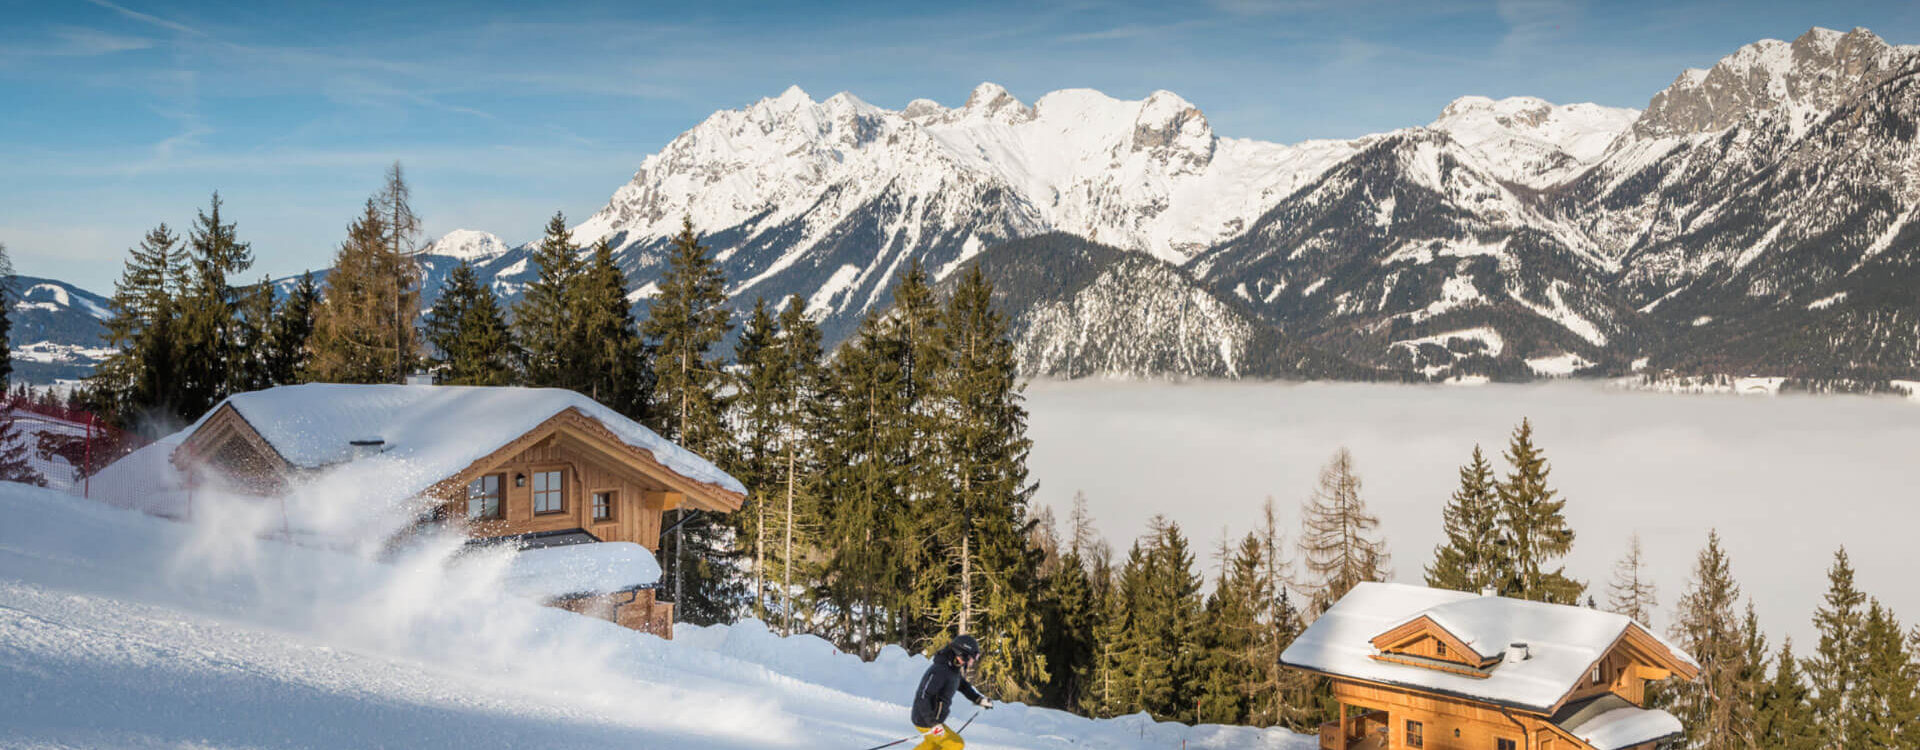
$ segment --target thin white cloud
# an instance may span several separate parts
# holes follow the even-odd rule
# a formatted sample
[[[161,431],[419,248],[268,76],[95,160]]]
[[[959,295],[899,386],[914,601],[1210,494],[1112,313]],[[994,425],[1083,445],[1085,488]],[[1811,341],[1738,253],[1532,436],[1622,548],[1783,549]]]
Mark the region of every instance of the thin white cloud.
[[[186,24],[131,9],[106,0],[85,0],[94,5],[111,10],[123,16],[162,28],[181,33],[196,36],[205,35],[202,31]]]
[[[1508,33],[1502,38],[1497,51],[1505,54],[1545,51],[1552,43],[1568,34],[1574,29],[1584,9],[1578,0],[1497,0],[1496,13],[1509,27]]]

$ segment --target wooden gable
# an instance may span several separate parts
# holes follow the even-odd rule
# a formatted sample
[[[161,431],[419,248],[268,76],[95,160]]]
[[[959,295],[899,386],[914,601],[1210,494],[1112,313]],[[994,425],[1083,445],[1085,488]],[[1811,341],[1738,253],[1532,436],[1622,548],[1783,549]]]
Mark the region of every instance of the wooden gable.
[[[1676,655],[1662,642],[1634,622],[1589,666],[1587,672],[1556,702],[1555,709],[1567,704],[1609,692],[1617,694],[1636,705],[1645,704],[1645,683],[1677,676],[1690,682],[1698,677],[1698,668]]]
[[[1423,615],[1372,638],[1372,644],[1379,653],[1374,658],[1451,671],[1447,665],[1453,665],[1470,670],[1471,675],[1485,677],[1484,670],[1497,663],[1503,652],[1483,654],[1427,616]]]
[[[652,487],[666,496],[662,511],[685,507],[712,511],[729,512],[737,510],[744,504],[745,496],[714,484],[688,478],[662,464],[648,451],[628,445],[596,420],[570,407],[511,442],[435,485],[429,494],[449,496],[480,476],[492,473],[533,447],[550,443],[568,446],[575,450],[601,457],[597,463],[639,485]]]
[[[189,464],[200,462],[217,469],[243,489],[264,494],[270,494],[284,491],[288,472],[293,468],[264,437],[229,404],[224,404],[208,418],[170,456],[176,466],[187,469]]]

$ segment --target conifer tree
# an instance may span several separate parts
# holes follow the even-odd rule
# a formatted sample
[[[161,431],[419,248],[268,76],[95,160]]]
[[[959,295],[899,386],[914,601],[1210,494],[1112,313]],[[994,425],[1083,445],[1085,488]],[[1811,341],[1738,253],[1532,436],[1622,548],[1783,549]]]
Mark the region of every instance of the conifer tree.
[[[690,219],[684,219],[682,231],[671,241],[664,270],[641,332],[655,354],[655,402],[650,411],[656,431],[703,456],[727,463],[725,452],[730,441],[722,419],[727,407],[723,394],[724,372],[711,350],[727,337],[731,327],[722,272],[694,231]],[[676,605],[675,614],[684,621],[705,625],[726,620],[743,594],[729,564],[730,551],[723,526],[705,518],[679,523],[688,511],[675,509],[663,523],[679,525],[662,544],[663,563]]]
[[[0,351],[0,371],[0,389],[4,389],[6,383],[10,382],[12,370],[10,328],[10,311],[16,292],[14,288],[14,271],[10,256],[4,244],[0,242]]]
[[[1436,550],[1434,562],[1426,569],[1427,586],[1474,592],[1494,583],[1499,571],[1506,568],[1498,558],[1505,547],[1501,544],[1501,508],[1492,467],[1484,457],[1479,446],[1475,446],[1470,462],[1459,469],[1460,484],[1443,511],[1443,522],[1447,541]]]
[[[376,200],[367,199],[361,215],[349,226],[348,235],[336,255],[334,267],[326,279],[327,290],[315,314],[308,379],[320,382],[375,384],[403,382],[416,356],[417,346],[412,319],[419,307],[415,285],[396,282],[396,277],[410,273],[411,260],[391,250],[386,219]],[[394,324],[397,316],[409,322],[398,329]]]
[[[228,394],[240,357],[235,333],[237,294],[229,279],[251,267],[253,260],[250,243],[240,242],[234,222],[223,221],[222,202],[217,192],[211,197],[209,209],[199,212],[186,240],[190,270],[182,292],[180,326],[175,333],[180,357],[176,375],[179,381],[177,412],[185,418],[197,417]]]
[[[29,448],[25,436],[16,423],[14,398],[7,398],[0,406],[0,480],[46,486],[46,480],[32,465],[29,459]],[[7,344],[10,327],[8,316],[14,294],[14,275],[12,263],[4,245],[0,243],[0,345]],[[10,349],[6,345],[0,347],[9,351],[0,352],[0,397],[6,396],[11,372]]]
[[[464,261],[452,269],[441,292],[425,321],[426,338],[436,352],[433,359],[436,382],[449,385],[475,385],[490,386],[511,385],[516,381],[519,352],[493,292],[480,284],[470,264]]]
[[[769,486],[778,469],[780,426],[777,416],[781,398],[776,392],[776,384],[783,376],[777,348],[779,333],[775,316],[763,296],[757,299],[735,347],[735,361],[738,367],[735,407],[738,411],[739,439],[732,473],[749,487]],[[770,524],[768,502],[755,502],[749,512],[734,514],[736,531],[749,547],[752,573],[752,615],[763,622],[769,619],[767,581]]]
[[[1497,488],[1505,531],[1506,552],[1503,556],[1510,567],[1501,586],[1503,594],[1518,598],[1564,604],[1576,604],[1584,593],[1585,585],[1566,576],[1563,567],[1546,568],[1570,552],[1575,535],[1564,515],[1565,500],[1547,484],[1550,470],[1543,452],[1533,443],[1530,421],[1524,420],[1514,433],[1505,457],[1512,469]]]
[[[1658,605],[1657,590],[1653,581],[1646,575],[1642,544],[1639,536],[1636,532],[1632,537],[1627,555],[1617,562],[1614,568],[1613,578],[1609,585],[1609,608],[1613,613],[1624,615],[1645,626],[1651,626],[1652,615]]]
[[[233,393],[257,390],[274,385],[269,371],[270,341],[277,312],[273,287],[270,281],[264,277],[255,284],[238,290],[233,328],[236,346],[227,391]]]
[[[513,310],[513,331],[524,357],[524,376],[527,386],[556,387],[580,390],[584,380],[581,374],[585,359],[577,349],[580,341],[571,318],[573,291],[583,270],[563,214],[557,211],[547,224],[543,238],[531,253],[531,260],[537,269],[537,277],[528,283]]]
[[[1202,681],[1197,698],[1196,721],[1204,723],[1247,724],[1262,675],[1263,642],[1268,633],[1262,619],[1268,604],[1265,600],[1271,584],[1266,580],[1265,550],[1259,535],[1248,533],[1226,561],[1206,608],[1205,650],[1200,666]]]
[[[899,436],[902,458],[909,467],[939,467],[943,470],[909,471],[902,475],[901,502],[891,520],[899,537],[911,540],[938,535],[957,524],[952,514],[958,509],[943,499],[959,479],[952,455],[946,455],[942,432],[949,416],[938,392],[940,375],[947,369],[944,320],[939,300],[922,265],[915,259],[900,273],[885,318],[885,330],[900,372]],[[952,572],[954,550],[944,545],[905,545],[899,563],[903,571],[906,598],[902,600],[901,639],[908,643],[931,642],[969,612],[956,595],[956,584],[971,577]]]
[[[906,461],[905,393],[898,342],[887,334],[879,311],[868,313],[853,337],[836,352],[827,381],[826,414],[833,428],[823,443],[823,495],[834,499],[824,507],[824,546],[827,551],[820,598],[831,611],[834,638],[844,647],[870,657],[893,629],[892,617],[905,602],[901,558],[905,553],[895,530],[896,519],[903,514],[905,475],[911,465]]]
[[[1313,716],[1314,693],[1320,679],[1281,665],[1280,656],[1304,628],[1302,615],[1289,590],[1292,575],[1273,497],[1268,497],[1263,507],[1263,523],[1258,535],[1261,546],[1263,591],[1260,614],[1263,631],[1257,642],[1258,683],[1253,688],[1249,709],[1249,721],[1258,726],[1283,726],[1304,732],[1318,723]]]
[[[409,306],[396,305],[383,311],[389,314],[393,340],[402,342],[402,346],[396,348],[392,365],[396,383],[404,383],[419,356],[415,325],[417,316],[420,278],[418,265],[413,256],[416,239],[420,232],[422,222],[411,206],[411,191],[405,180],[401,163],[395,160],[384,174],[382,187],[373,198],[382,216],[386,233],[383,245],[388,257],[385,261],[398,271],[387,281],[393,285],[391,299],[413,302]]]
[[[1862,658],[1855,704],[1852,708],[1844,747],[1882,749],[1915,748],[1920,741],[1920,672],[1908,648],[1907,638],[1897,618],[1877,601],[1870,599],[1861,632]]]
[[[1794,656],[1791,639],[1784,643],[1776,658],[1773,676],[1766,686],[1763,700],[1759,705],[1755,722],[1755,746],[1777,750],[1814,750],[1820,746],[1817,723],[1810,698],[1811,693],[1804,679],[1799,660]]]
[[[603,238],[595,243],[573,290],[573,346],[583,360],[579,366],[581,392],[631,418],[643,420],[654,381],[646,350],[635,325],[627,295],[625,276],[615,263],[611,243]]]
[[[1360,582],[1386,580],[1390,560],[1384,540],[1378,536],[1379,518],[1368,512],[1361,494],[1361,480],[1355,470],[1351,453],[1343,446],[1321,470],[1318,487],[1303,508],[1303,534],[1299,544],[1313,595],[1313,610],[1316,614],[1325,610]]]
[[[773,479],[782,503],[776,512],[780,537],[769,574],[778,578],[784,634],[792,632],[794,620],[801,609],[795,579],[810,580],[817,576],[815,550],[820,523],[817,506],[820,475],[819,453],[824,431],[823,383],[821,330],[807,312],[805,300],[797,294],[790,296],[778,319],[778,370],[783,374],[768,385],[778,402],[773,410],[779,436]]]
[[[274,385],[299,383],[309,363],[309,341],[313,331],[320,295],[311,273],[307,271],[290,291],[275,315],[267,344],[265,367],[268,381]]]
[[[1746,669],[1740,625],[1733,608],[1741,595],[1716,531],[1710,532],[1707,546],[1700,552],[1687,590],[1679,602],[1671,635],[1701,666],[1699,680],[1672,686],[1671,709],[1685,727],[1688,747],[1715,750],[1742,746],[1741,718],[1737,709],[1743,698],[1742,676]]]
[[[964,272],[944,312],[938,345],[943,361],[932,379],[930,396],[940,416],[932,423],[939,436],[932,453],[947,470],[948,477],[930,492],[934,536],[946,548],[947,562],[958,576],[951,589],[959,632],[976,633],[985,647],[1002,656],[983,665],[981,676],[1008,696],[1029,696],[1045,679],[1046,663],[1039,651],[1038,582],[1028,544],[1028,503],[1034,488],[1027,480],[1026,457],[1031,444],[1025,435],[1026,417],[1007,321],[992,307],[992,287],[976,264]]]
[[[1045,580],[1041,606],[1043,619],[1041,651],[1049,670],[1048,681],[1040,692],[1040,704],[1072,711],[1086,711],[1081,702],[1086,682],[1094,671],[1095,645],[1095,625],[1099,618],[1098,602],[1095,590],[1078,546],[1069,544],[1067,552],[1060,556],[1056,568]]]
[[[1741,648],[1739,665],[1731,692],[1734,696],[1731,711],[1732,728],[1741,744],[1748,747],[1759,747],[1761,714],[1765,711],[1769,685],[1768,672],[1771,655],[1765,634],[1758,620],[1753,601],[1748,599],[1739,632]]]
[[[107,344],[115,350],[96,369],[87,386],[91,407],[124,428],[135,428],[155,422],[162,429],[185,422],[185,415],[180,412],[179,373],[181,365],[176,345],[179,316],[179,298],[186,280],[185,254],[179,237],[163,223],[146,233],[138,247],[131,249],[109,305],[111,316],[105,323]]]
[[[1807,666],[1810,681],[1814,690],[1813,709],[1819,720],[1821,744],[1826,747],[1841,747],[1857,733],[1854,724],[1859,696],[1860,665],[1864,659],[1861,643],[1866,614],[1862,610],[1867,597],[1854,586],[1854,571],[1843,547],[1835,553],[1834,563],[1828,571],[1829,587],[1822,607],[1816,611],[1814,622],[1819,638],[1815,654]]]

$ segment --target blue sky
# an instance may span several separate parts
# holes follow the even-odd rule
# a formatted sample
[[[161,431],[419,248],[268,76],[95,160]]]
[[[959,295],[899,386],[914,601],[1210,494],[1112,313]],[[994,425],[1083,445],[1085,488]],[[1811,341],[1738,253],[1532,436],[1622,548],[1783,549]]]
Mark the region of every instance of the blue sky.
[[[1792,39],[1810,26],[1869,27],[1893,43],[1920,43],[1920,4],[1909,2],[1697,2],[1218,0],[1212,2],[810,3],[333,3],[288,9],[273,3],[154,0],[0,1],[0,234],[21,273],[61,278],[108,293],[128,246],[161,220],[182,228],[216,188],[256,249],[258,272],[278,276],[327,265],[348,221],[393,159],[406,164],[430,236],[461,227],[491,230],[513,243],[533,238],[555,209],[578,221],[600,207],[645,157],[716,109],[744,106],[796,83],[819,99],[842,90],[893,109],[923,95],[954,106],[980,81],[995,81],[1028,102],[1053,89],[1090,86],[1127,99],[1169,88],[1201,107],[1221,135],[1284,141],[1356,135],[1424,123],[1460,94],[1518,95],[1639,107],[1686,67],[1703,67],[1743,44],[1765,37]]]

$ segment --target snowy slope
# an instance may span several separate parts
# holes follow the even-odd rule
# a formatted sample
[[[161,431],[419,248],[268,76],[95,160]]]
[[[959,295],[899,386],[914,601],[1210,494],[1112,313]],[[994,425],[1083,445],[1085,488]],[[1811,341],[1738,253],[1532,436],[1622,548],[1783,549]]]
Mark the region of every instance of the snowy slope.
[[[112,315],[106,298],[59,280],[16,275],[12,280],[9,339],[15,379],[44,386],[61,379],[77,379],[86,375],[112,351],[106,347],[104,321]]]
[[[206,498],[191,525],[166,521],[42,490],[0,484],[0,608],[0,736],[0,745],[34,747],[380,747],[859,748],[910,733],[903,702],[926,662],[893,648],[866,664],[812,637],[778,638],[754,622],[719,628],[679,628],[672,643],[592,619],[498,595],[508,552],[452,558],[457,540],[421,542],[388,563],[366,555],[306,548],[257,538],[277,527],[277,514]],[[1312,748],[1316,739],[1279,731],[1155,724],[1139,716],[1096,722],[1053,711],[1007,705],[985,714],[966,733],[972,747],[984,748]]]

